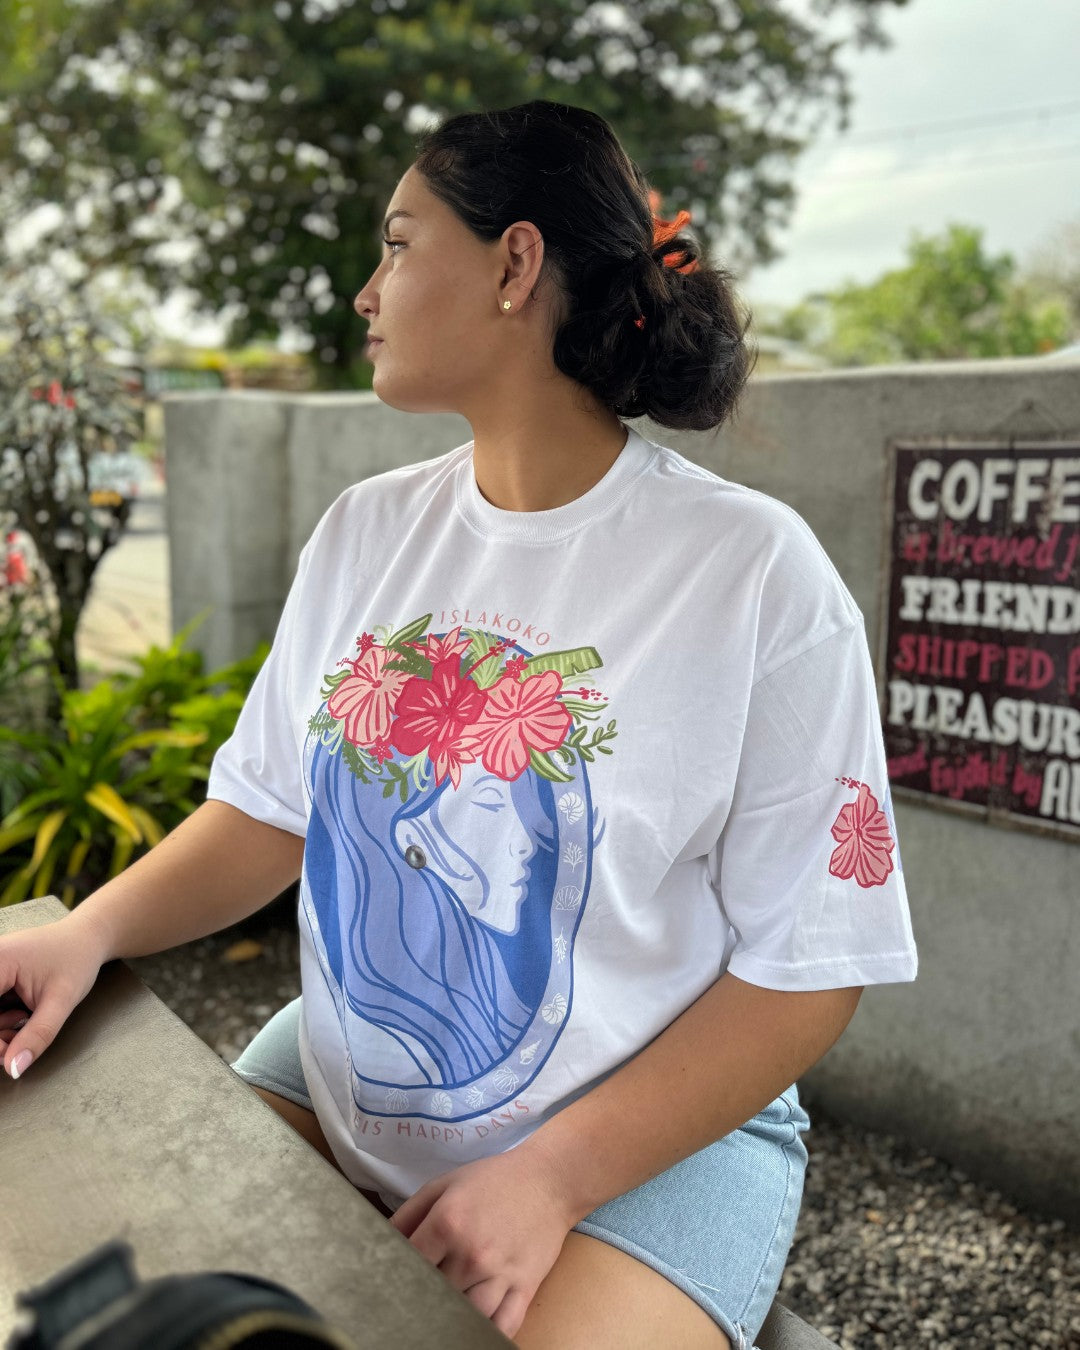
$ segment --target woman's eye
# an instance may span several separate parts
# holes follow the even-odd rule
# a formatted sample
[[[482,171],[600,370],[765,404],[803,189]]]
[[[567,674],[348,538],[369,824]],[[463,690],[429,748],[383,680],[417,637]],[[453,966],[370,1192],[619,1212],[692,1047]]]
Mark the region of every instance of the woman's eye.
[[[401,241],[394,241],[384,238],[383,243],[392,250],[396,247],[405,247],[404,243]]]

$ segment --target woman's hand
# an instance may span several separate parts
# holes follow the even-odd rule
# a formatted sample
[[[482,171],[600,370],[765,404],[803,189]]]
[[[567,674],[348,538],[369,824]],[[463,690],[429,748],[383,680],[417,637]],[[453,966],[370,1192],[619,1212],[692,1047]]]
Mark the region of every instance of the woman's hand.
[[[57,921],[18,930],[0,937],[0,1067],[13,1078],[27,1070],[51,1044],[77,1004],[83,1000],[94,985],[103,961],[103,952],[89,928],[77,922],[77,910]]]
[[[430,1181],[397,1209],[390,1221],[431,1262],[507,1337],[514,1337],[537,1290],[557,1260],[568,1232],[581,1217],[574,1213],[562,1188],[552,1159],[528,1140],[510,1151],[466,1164]]]

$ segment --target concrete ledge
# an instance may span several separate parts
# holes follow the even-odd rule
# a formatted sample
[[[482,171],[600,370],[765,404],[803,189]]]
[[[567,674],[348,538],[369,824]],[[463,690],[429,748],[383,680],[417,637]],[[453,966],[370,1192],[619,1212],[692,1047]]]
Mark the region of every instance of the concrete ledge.
[[[123,961],[106,963],[88,997],[77,1007],[46,1054],[17,1082],[0,1073],[4,1150],[4,1234],[0,1242],[0,1337],[9,1335],[15,1324],[14,1292],[35,1286],[113,1236],[131,1242],[139,1279],[208,1270],[236,1270],[276,1280],[305,1298],[323,1317],[352,1336],[360,1350],[428,1350],[433,1345],[461,1350],[496,1350],[510,1343],[339,1174],[144,985]],[[47,897],[0,910],[0,933],[56,921],[68,912],[56,897]]]

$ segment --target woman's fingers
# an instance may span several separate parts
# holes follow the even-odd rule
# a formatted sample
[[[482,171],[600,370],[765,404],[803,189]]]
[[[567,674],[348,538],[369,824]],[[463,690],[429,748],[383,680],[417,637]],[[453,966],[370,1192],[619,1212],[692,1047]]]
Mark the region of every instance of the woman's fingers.
[[[24,1009],[20,1008],[6,1011],[0,1014],[0,1044],[7,1046],[21,1028],[25,1025],[29,1018],[29,1013]]]
[[[405,1237],[411,1239],[414,1233],[420,1226],[444,1187],[438,1184],[443,1178],[436,1178],[433,1182],[429,1182],[403,1203],[393,1214],[390,1221],[392,1226]],[[441,1255],[432,1262],[437,1265]]]
[[[531,1301],[521,1290],[511,1289],[506,1295],[492,1318],[493,1325],[509,1339],[513,1338],[521,1328]]]
[[[507,1280],[497,1277],[492,1277],[475,1284],[465,1291],[465,1295],[484,1316],[491,1319],[505,1299],[508,1287]]]

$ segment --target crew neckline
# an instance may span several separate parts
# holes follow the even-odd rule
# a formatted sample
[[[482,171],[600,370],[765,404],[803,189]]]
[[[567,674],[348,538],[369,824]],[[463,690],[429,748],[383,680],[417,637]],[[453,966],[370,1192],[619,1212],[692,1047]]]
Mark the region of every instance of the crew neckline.
[[[626,442],[604,476],[582,495],[558,507],[536,511],[512,511],[496,507],[482,495],[476,481],[473,460],[474,441],[467,442],[457,471],[456,494],[458,509],[472,527],[486,537],[532,543],[549,543],[562,539],[612,508],[644,470],[657,448],[624,422],[628,434]]]

